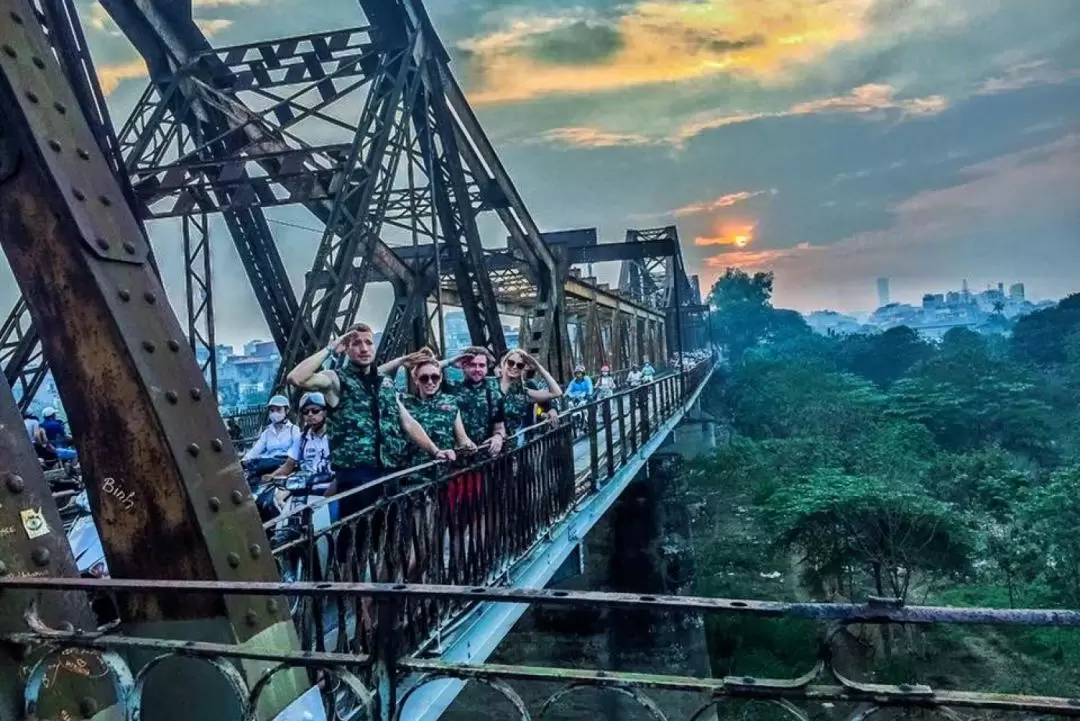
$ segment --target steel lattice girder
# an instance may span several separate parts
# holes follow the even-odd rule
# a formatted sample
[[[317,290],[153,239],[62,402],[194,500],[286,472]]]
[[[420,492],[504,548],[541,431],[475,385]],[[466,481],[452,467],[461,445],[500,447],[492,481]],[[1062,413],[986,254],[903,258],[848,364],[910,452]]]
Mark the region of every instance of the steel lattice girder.
[[[80,460],[111,572],[120,577],[276,580],[278,573],[234,451],[205,381],[190,355],[181,352],[183,332],[165,300],[165,291],[148,263],[149,247],[68,85],[26,0],[0,0],[0,113],[0,240],[37,326],[50,328],[42,341],[77,436]],[[209,596],[176,604],[134,595],[121,599],[123,616],[134,621],[193,620],[206,624],[204,631],[234,643],[252,640],[295,648],[296,640],[285,598],[271,605],[248,598],[232,600]]]

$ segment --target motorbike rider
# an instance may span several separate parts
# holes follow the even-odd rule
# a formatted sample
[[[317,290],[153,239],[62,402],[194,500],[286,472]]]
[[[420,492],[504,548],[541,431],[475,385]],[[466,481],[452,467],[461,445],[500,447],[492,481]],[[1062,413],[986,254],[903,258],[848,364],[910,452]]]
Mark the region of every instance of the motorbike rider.
[[[303,430],[291,447],[283,464],[276,470],[267,476],[265,480],[282,479],[299,472],[309,476],[311,488],[322,482],[329,487],[332,476],[330,460],[330,448],[326,425],[326,416],[327,404],[323,393],[315,391],[306,393],[300,398],[299,409]],[[275,492],[275,503],[278,509],[282,509],[289,496],[288,491],[279,488]]]
[[[568,384],[566,390],[566,396],[573,402],[583,402],[588,400],[592,396],[594,389],[592,379],[585,375],[585,367],[579,363],[574,369],[574,377]]]
[[[39,457],[48,462],[57,460],[66,461],[75,459],[77,454],[75,450],[69,447],[71,440],[64,421],[58,417],[56,408],[48,407],[43,410],[43,419],[40,425],[40,432],[37,436],[39,442],[34,444]]]
[[[267,403],[269,424],[263,431],[255,443],[242,457],[242,461],[249,474],[249,484],[265,474],[277,470],[284,462],[290,450],[298,441],[301,435],[300,428],[286,417],[290,406],[288,399],[283,395],[278,394],[271,397]]]
[[[644,360],[641,370],[642,383],[649,383],[653,381],[655,376],[655,369],[652,365],[647,357]]]
[[[605,399],[613,396],[615,389],[615,381],[609,366],[605,364],[601,366],[601,373],[600,378],[597,383],[598,395],[598,399]]]
[[[639,386],[642,382],[642,374],[637,366],[631,366],[627,376],[627,385],[632,388]]]

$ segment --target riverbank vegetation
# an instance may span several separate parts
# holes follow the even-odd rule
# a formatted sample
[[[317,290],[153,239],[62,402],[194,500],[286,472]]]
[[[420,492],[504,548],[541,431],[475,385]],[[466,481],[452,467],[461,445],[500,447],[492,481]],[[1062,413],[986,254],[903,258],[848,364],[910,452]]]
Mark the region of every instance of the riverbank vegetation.
[[[1009,336],[984,336],[958,327],[934,343],[901,326],[876,335],[829,337],[813,334],[797,314],[770,307],[771,276],[729,271],[712,292],[714,337],[727,347],[731,364],[712,390],[722,438],[715,456],[693,463],[690,476],[691,502],[701,509],[695,532],[698,593],[739,598],[865,602],[872,598],[898,598],[909,604],[956,605],[1008,608],[1080,607],[1080,294],[1018,320]],[[833,646],[854,676],[877,682],[918,682],[936,687],[1061,695],[1080,695],[1080,630],[984,627],[853,629]],[[794,676],[812,666],[822,628],[805,622],[718,617],[709,621],[710,648],[715,675]]]

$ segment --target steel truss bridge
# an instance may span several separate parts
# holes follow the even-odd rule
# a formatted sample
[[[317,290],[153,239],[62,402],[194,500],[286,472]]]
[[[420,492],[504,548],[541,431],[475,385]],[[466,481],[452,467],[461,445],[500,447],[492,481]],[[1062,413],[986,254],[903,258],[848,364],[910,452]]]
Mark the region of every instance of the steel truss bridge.
[[[700,291],[684,269],[674,228],[628,232],[624,243],[599,243],[593,231],[540,232],[450,71],[449,59],[419,0],[359,0],[357,27],[225,48],[213,48],[192,20],[190,0],[101,0],[101,4],[146,60],[151,82],[131,116],[117,131],[106,106],[72,0],[0,0],[0,242],[22,294],[0,331],[0,364],[13,391],[0,397],[0,718],[131,720],[181,717],[202,702],[203,718],[270,718],[309,701],[329,718],[434,718],[470,679],[502,694],[510,717],[539,718],[568,697],[598,686],[627,697],[656,719],[667,718],[650,693],[699,693],[702,719],[728,700],[770,701],[800,719],[799,701],[853,704],[852,718],[863,719],[890,707],[930,709],[952,717],[969,708],[1080,716],[1076,700],[873,684],[843,672],[830,655],[835,633],[825,633],[820,656],[799,679],[698,678],[484,664],[496,645],[530,604],[641,609],[680,614],[733,613],[868,624],[981,623],[1075,626],[1076,612],[908,608],[887,600],[865,607],[544,591],[557,569],[692,408],[715,368],[710,360],[588,406],[584,439],[568,424],[536,429],[520,448],[462,471],[425,466],[377,481],[384,498],[353,517],[319,528],[319,504],[304,508],[303,537],[273,546],[257,515],[217,407],[210,215],[220,214],[286,368],[353,323],[368,284],[389,283],[395,292],[379,353],[383,359],[438,340],[431,314],[444,303],[462,307],[473,343],[505,351],[501,315],[521,317],[523,346],[564,376],[572,360],[618,367],[704,345]],[[111,580],[80,580],[44,476],[21,426],[17,403],[28,404],[48,371],[53,374],[74,431],[96,523],[108,558]],[[300,294],[289,282],[265,209],[298,203],[313,215],[322,235]],[[148,238],[163,218],[180,224],[186,283],[180,318],[170,308]],[[511,684],[530,679],[567,685],[531,711]],[[581,264],[622,261],[617,290],[582,275]],[[497,243],[481,239],[487,225],[499,227]],[[102,626],[102,602],[118,616]],[[283,570],[302,580],[283,585]]]

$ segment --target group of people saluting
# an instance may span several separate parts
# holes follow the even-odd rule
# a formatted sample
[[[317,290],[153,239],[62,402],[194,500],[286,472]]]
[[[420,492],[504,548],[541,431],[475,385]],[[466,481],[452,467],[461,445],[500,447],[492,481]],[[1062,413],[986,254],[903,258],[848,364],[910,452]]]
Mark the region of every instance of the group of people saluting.
[[[288,384],[306,391],[299,408],[305,419],[306,430],[290,437],[292,465],[303,464],[313,447],[320,453],[325,444],[336,481],[337,494],[431,459],[455,461],[458,452],[498,454],[517,445],[522,430],[531,423],[534,406],[546,404],[563,394],[561,386],[546,368],[522,349],[508,351],[496,367],[493,358],[485,348],[472,347],[453,358],[440,360],[427,348],[376,366],[374,337],[371,327],[358,323],[342,336],[297,365],[287,376]],[[338,515],[344,517],[371,504],[382,492],[374,486],[370,493],[358,493],[341,500]],[[403,366],[411,379],[411,392],[401,394],[392,379]],[[453,363],[464,372],[464,380],[452,381],[444,376],[444,369]],[[279,426],[277,434],[293,434],[274,416],[264,435]],[[341,355],[341,362],[328,368],[327,360]],[[310,435],[321,439],[312,447]]]

